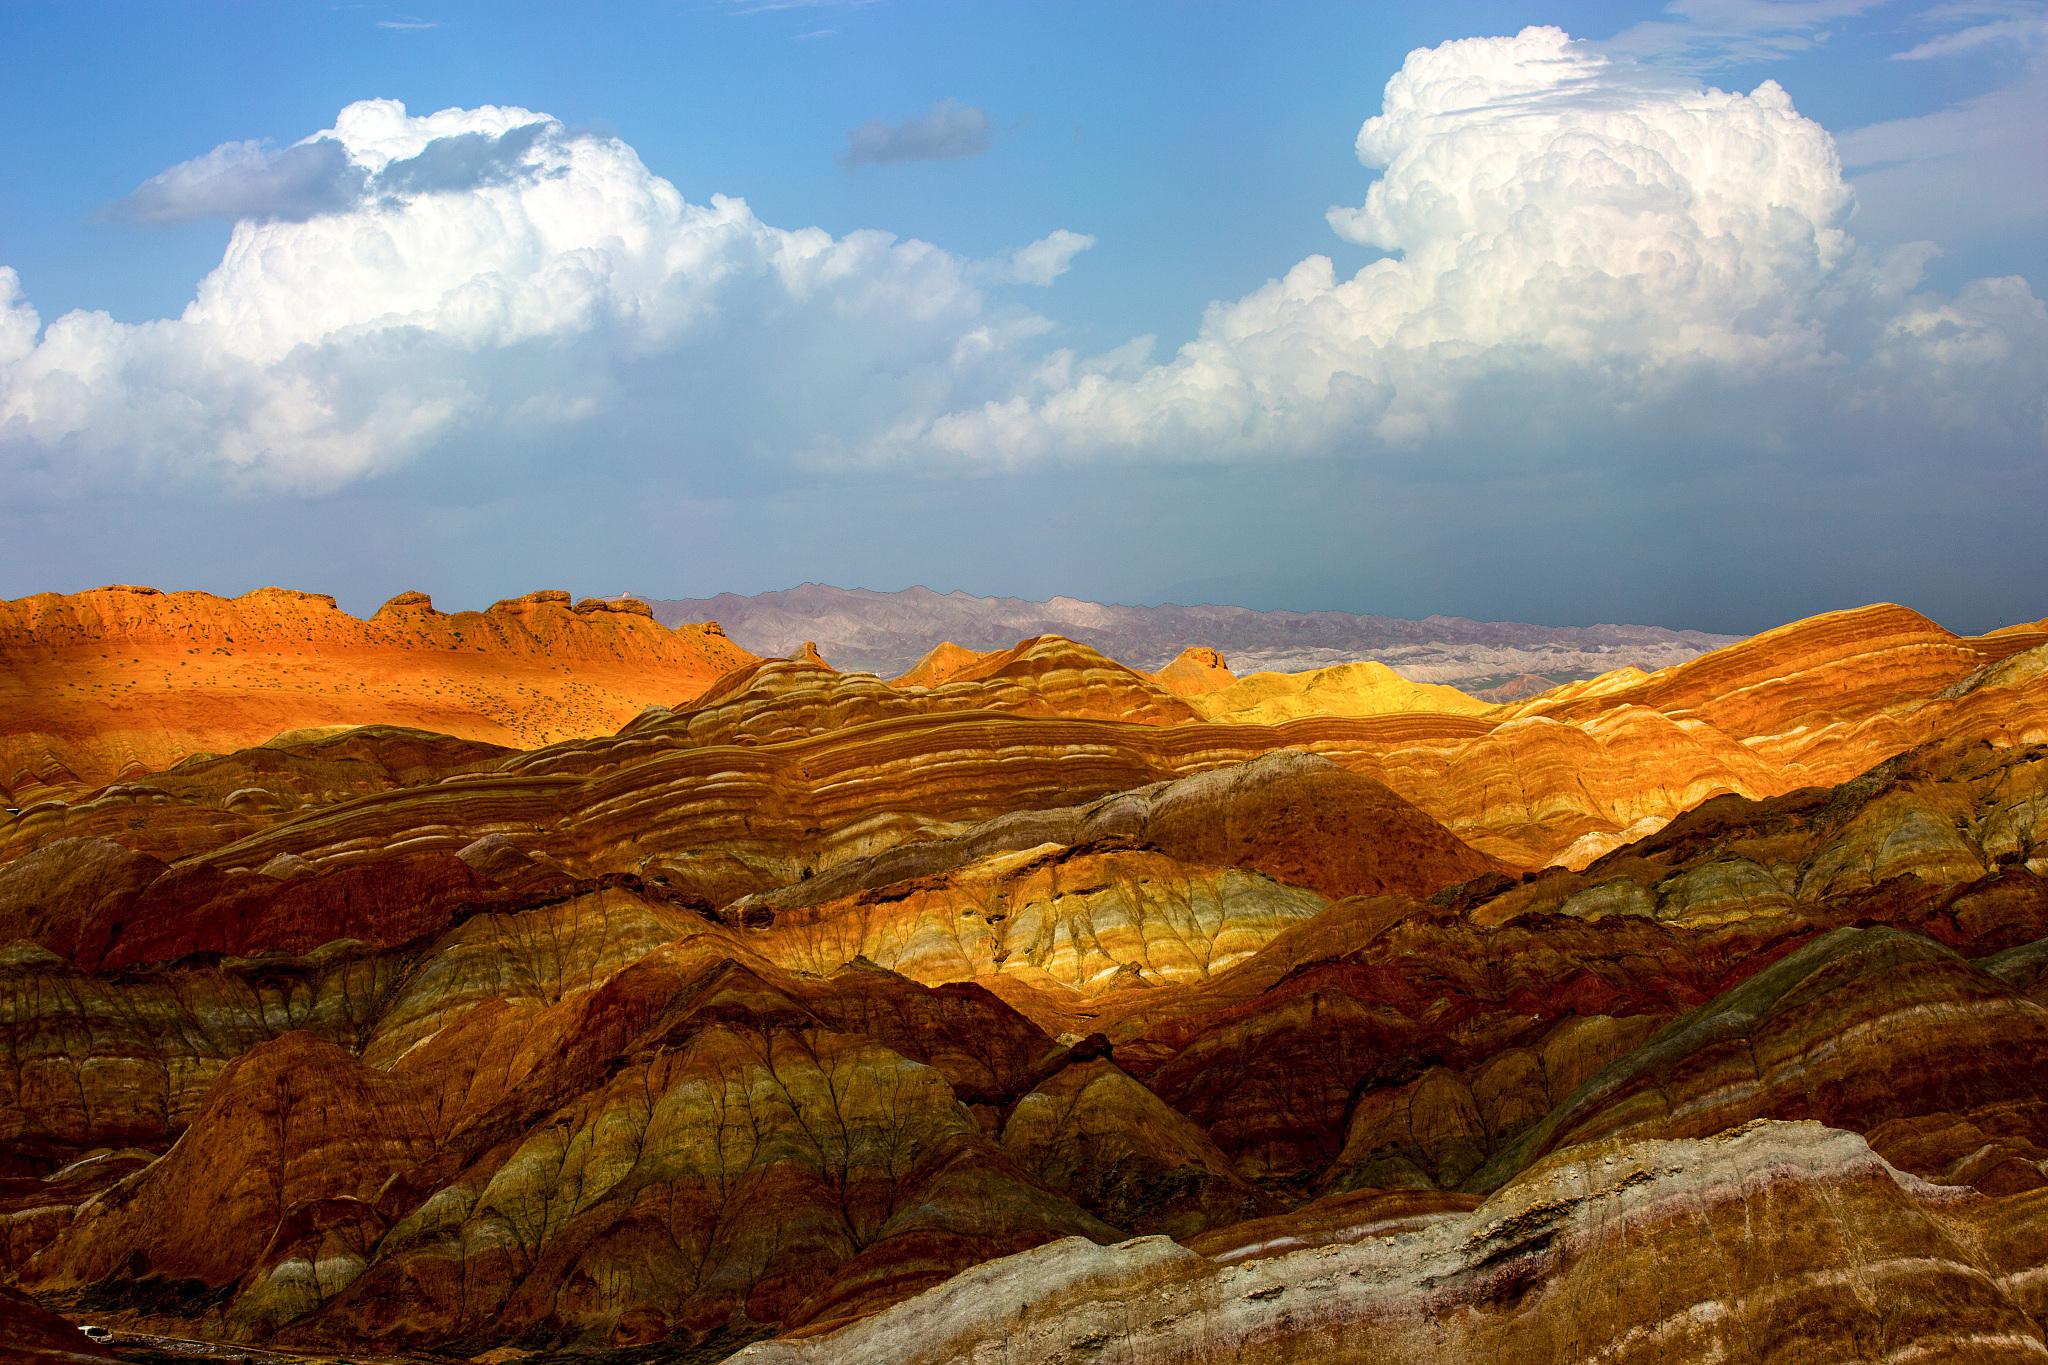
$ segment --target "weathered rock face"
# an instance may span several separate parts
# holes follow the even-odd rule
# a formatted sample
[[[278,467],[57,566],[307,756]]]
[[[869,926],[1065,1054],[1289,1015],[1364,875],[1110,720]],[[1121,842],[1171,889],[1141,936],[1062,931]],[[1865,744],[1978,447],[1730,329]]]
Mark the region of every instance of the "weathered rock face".
[[[299,734],[33,805],[0,823],[0,1273],[55,1308],[188,1335],[341,1353],[628,1347],[773,1360],[2005,1358],[2048,1354],[2048,682],[2026,630],[1966,641],[1887,609],[1803,624],[1672,676],[1617,672],[1486,713],[1307,714],[1275,724],[1201,721],[1184,695],[1060,639],[934,659],[923,680],[892,685],[802,656],[737,668],[691,703],[649,710],[615,733],[522,750],[389,725]],[[507,623],[644,615],[541,595],[499,606]]]
[[[830,1032],[706,1021],[668,1048],[634,1057],[604,1083],[435,1190],[376,1246],[377,1260],[349,1282],[307,1303],[298,1265],[274,1264],[243,1311],[286,1320],[319,1310],[292,1334],[301,1339],[512,1334],[536,1322],[573,1335],[609,1336],[629,1313],[654,1313],[685,1331],[704,1331],[736,1317],[769,1323],[858,1311],[994,1254],[1064,1235],[1115,1236],[1105,1225],[1025,1180],[983,1138],[942,1074],[870,1041]]]
[[[2011,671],[2000,684],[1986,667],[2028,647],[2029,635],[2010,633],[1973,639],[1958,637],[1906,608],[1885,604],[1800,621],[1622,687],[1579,696],[1544,695],[1512,709],[1518,714],[1572,720],[1635,706],[1736,739],[1784,775],[1770,789],[1744,793],[1763,796],[1799,786],[1839,782],[1891,755],[1942,734],[1997,733],[2007,740],[2040,742],[2040,701],[2024,668]],[[1942,695],[1973,678],[1991,689],[1975,706],[1957,706],[1967,697]]]
[[[1214,1260],[1160,1236],[1106,1248],[1069,1240],[977,1268],[911,1301],[825,1336],[754,1345],[733,1358],[748,1365],[842,1362],[1054,1362],[1113,1351],[1128,1361],[1223,1359],[1252,1362],[1562,1361],[1701,1362],[1751,1357],[1826,1360],[1884,1357],[2018,1362],[2040,1358],[2039,1243],[2048,1226],[2039,1199],[1957,1196],[1894,1170],[1854,1135],[1810,1124],[1759,1124],[1708,1139],[1585,1146],[1531,1171],[1470,1213],[1444,1215],[1423,1227],[1290,1250],[1287,1238]]]
[[[117,1359],[110,1350],[85,1338],[71,1321],[40,1307],[32,1300],[0,1284],[0,1341],[6,1342],[7,1358],[21,1365],[97,1365]]]
[[[1931,1179],[2010,1191],[2048,1187],[2048,1100],[2039,1081],[2048,1065],[2048,1013],[2004,981],[1926,938],[1886,929],[1843,928],[1812,941],[1606,1065],[1469,1181],[1483,1189],[1546,1150],[1613,1137],[1707,1135],[1762,1117],[1806,1117],[1868,1133],[1881,1153],[1898,1138],[1897,1161]],[[1858,1052],[1857,1039],[1884,1038],[1883,1065]],[[1932,1016],[1950,1021],[1939,1031],[1914,1026]]]
[[[740,922],[767,925],[749,941],[773,958],[814,971],[861,956],[932,983],[1008,973],[1085,990],[1209,977],[1257,950],[1288,924],[1313,917],[1334,897],[1399,891],[1418,896],[1499,868],[1382,786],[1308,755],[1280,753],[1247,764],[1122,793],[1085,806],[997,817],[953,838],[915,842],[848,863],[802,883],[742,901],[735,909]]]
[[[1304,742],[1290,728],[1161,726],[970,711],[899,717],[880,724],[842,724],[828,717],[819,733],[762,743],[699,742],[691,736],[697,713],[645,718],[614,738],[559,745],[442,779],[309,809],[281,809],[247,817],[167,797],[108,791],[79,806],[45,806],[19,816],[18,847],[85,832],[119,842],[138,843],[156,816],[135,806],[157,804],[180,837],[150,846],[201,867],[262,869],[284,854],[314,866],[361,859],[402,839],[410,850],[457,852],[480,838],[501,838],[520,852],[589,874],[630,871],[722,904],[891,847],[1001,815],[1076,803],[1185,774],[1220,769]],[[1334,875],[1341,892],[1380,885],[1422,890],[1489,865],[1384,788],[1352,779],[1359,791],[1377,792],[1377,806],[1349,837],[1309,840],[1326,804],[1318,796],[1281,821],[1297,827],[1274,846],[1302,865],[1265,869],[1321,888]],[[1362,766],[1356,751],[1388,721],[1332,721],[1336,762]],[[1190,858],[1229,864],[1234,835],[1220,828],[1182,840]],[[1428,881],[1448,855],[1449,876]],[[1275,784],[1281,796],[1301,783]]]
[[[2048,689],[2021,654],[2036,646],[2024,630],[1966,640],[1899,606],[1877,606],[1803,621],[1650,676],[1630,670],[1559,688],[1497,711],[1495,727],[1468,742],[1382,758],[1379,775],[1478,847],[1510,861],[1580,867],[1715,795],[1770,796],[1843,781],[1901,751],[1944,737],[1981,737],[2003,745],[2048,743]]]
[[[1736,739],[1706,728],[1689,727],[1645,707],[1618,706],[1578,721],[1559,721],[1540,715],[1511,718],[1460,744],[1409,748],[1382,760],[1379,775],[1397,790],[1408,791],[1477,848],[1523,866],[1587,861],[1630,837],[1653,830],[1669,818],[1719,794],[1767,795],[1793,785]]]
[[[1155,681],[1176,695],[1187,698],[1205,695],[1229,686],[1237,681],[1236,675],[1231,671],[1223,654],[1216,649],[1191,645],[1154,674]]]
[[[1525,673],[1488,686],[1469,688],[1468,694],[1478,700],[1497,704],[1525,700],[1552,690],[1560,685],[1560,679],[1541,674]]]
[[[1466,1185],[1509,1142],[1527,1133],[1616,1057],[1627,1054],[1658,1030],[1655,1017],[1566,1016],[1539,1038],[1498,1049],[1466,1073],[1437,1064],[1411,1082],[1375,1089],[1359,1097],[1346,1123],[1343,1147],[1319,1183],[1329,1189],[1457,1189]]]
[[[1336,665],[1299,674],[1255,673],[1199,695],[1197,707],[1208,720],[1268,724],[1311,716],[1367,716],[1424,712],[1470,715],[1485,713],[1490,705],[1445,685],[1412,682],[1381,663],[1361,662]]]
[[[1119,848],[1078,851],[1050,843],[1011,854],[992,855],[939,876],[915,879],[825,903],[778,910],[754,902],[742,905],[739,920],[774,918],[748,938],[751,944],[777,961],[815,972],[861,957],[928,983],[975,980],[1001,972],[1035,983],[1054,981],[1083,992],[1204,977],[1244,959],[1288,924],[1313,917],[1329,902],[1322,896],[1242,869],[1183,864],[1150,850]]]
[[[931,688],[955,680],[990,657],[995,651],[977,651],[968,649],[948,641],[941,641],[908,670],[891,680],[891,685],[900,688]]]
[[[34,1276],[45,1285],[93,1284],[122,1273],[217,1285],[233,1283],[282,1229],[280,1210],[299,1216],[330,1200],[368,1207],[386,1174],[409,1168],[428,1151],[431,1134],[424,1114],[401,1083],[363,1067],[338,1046],[290,1032],[239,1057],[223,1071],[183,1138],[162,1159],[85,1203],[76,1222],[35,1262]]]
[[[45,1292],[112,1282],[229,1287],[223,1329],[322,1339],[445,1339],[522,1326],[600,1340],[636,1311],[701,1332],[731,1319],[773,1322],[890,1299],[983,1258],[1064,1234],[1115,1237],[1110,1227],[1022,1174],[967,1108],[1030,1088],[1061,1056],[1049,1039],[996,1000],[969,987],[938,994],[871,969],[822,981],[789,979],[730,944],[705,921],[678,922],[631,896],[616,893],[463,920],[428,946],[387,955],[398,971],[356,970],[376,1017],[267,1019],[261,1003],[187,980],[189,1008],[211,1019],[241,1011],[249,1035],[273,1034],[218,1070],[169,1153],[107,1187],[80,1189],[76,1217],[24,1259]],[[305,995],[332,995],[333,961],[282,959],[269,973],[302,980]],[[168,1019],[153,1060],[168,1069],[190,1042]],[[359,1057],[310,1030],[340,1036]]]
[[[1590,919],[1626,913],[1699,925],[1797,915],[1818,902],[1845,895],[1903,894],[1903,888],[1990,880],[1958,905],[1968,922],[1956,931],[1968,938],[1996,920],[1999,880],[2047,873],[2048,745],[2004,746],[1965,740],[1933,744],[1898,755],[1837,788],[1811,790],[1758,803],[1726,796],[1704,803],[1650,836],[1603,857],[1575,875],[1557,870],[1491,900],[1478,914],[1490,922],[1537,911]]]
[[[1270,1209],[1275,1202],[1255,1189],[1203,1131],[1106,1059],[1065,1069],[1019,1100],[1002,1126],[1002,1147],[1041,1183],[1095,1209],[1128,1232],[1188,1235],[1210,1227],[1231,1225]]]
[[[308,726],[411,725],[476,740],[527,747],[574,735],[608,733],[648,705],[684,700],[753,657],[708,628],[660,626],[644,604],[587,600],[572,607],[566,592],[540,592],[496,604],[487,611],[442,614],[421,593],[400,594],[366,621],[339,610],[331,597],[269,588],[228,600],[204,593],[116,587],[69,595],[43,594],[0,604],[0,795],[13,805],[132,772],[162,769],[191,755],[239,749]]]
[[[1150,679],[1074,642],[1043,636],[1002,651],[941,657],[919,672],[886,684],[869,674],[842,674],[814,655],[772,660],[732,673],[681,711],[642,716],[632,729],[662,733],[695,744],[764,744],[816,734],[826,729],[913,717],[989,712],[1171,725],[1196,719],[1195,710]]]
[[[1383,782],[1482,851],[1512,864],[1581,866],[1717,794],[1768,796],[1843,780],[1892,754],[1942,735],[1974,734],[2008,744],[2048,740],[2048,674],[2027,662],[2038,641],[2024,630],[1964,640],[1901,608],[1881,607],[1814,618],[1656,676],[1628,668],[1497,710],[1365,664],[1289,677],[1263,675],[1187,698],[1072,641],[1043,636],[1003,651],[949,653],[913,685],[894,686],[801,657],[740,668],[682,709],[650,708],[614,739],[558,746],[509,765],[521,771],[585,772],[668,749],[826,742],[846,755],[858,743],[863,779],[890,780],[907,750],[929,749],[936,759],[953,747],[941,729],[979,746],[989,713],[1059,722],[1030,743],[1062,754],[1078,777],[1083,756],[1115,750],[1141,758],[1100,783],[1068,783],[1068,800],[1250,758],[1277,748],[1307,749]],[[183,772],[151,787],[23,812],[39,840],[67,835],[108,837],[174,856],[317,800],[373,790],[385,774],[490,767],[488,752],[402,754],[388,736],[378,743],[392,755],[367,766],[299,740],[283,758]],[[629,611],[582,612],[557,601],[500,603],[503,632],[535,649],[556,647],[528,624],[614,618],[639,631],[660,629]],[[770,870],[732,872],[705,894],[734,895],[785,879],[787,860]],[[52,788],[76,789],[77,775],[55,770],[14,783],[19,805]],[[565,688],[604,657],[547,665]],[[523,717],[542,715],[552,682],[520,694]],[[128,807],[168,792],[175,807],[140,817]],[[513,678],[488,651],[474,658],[492,677]],[[450,722],[444,727],[494,740],[513,735]],[[0,851],[32,836],[0,824]],[[1043,787],[1011,809],[1056,799]],[[315,603],[313,615],[352,620]],[[844,733],[895,726],[887,736]],[[639,668],[637,687],[662,674]],[[1090,736],[1073,726],[1113,726]],[[947,773],[939,761],[921,779]]]

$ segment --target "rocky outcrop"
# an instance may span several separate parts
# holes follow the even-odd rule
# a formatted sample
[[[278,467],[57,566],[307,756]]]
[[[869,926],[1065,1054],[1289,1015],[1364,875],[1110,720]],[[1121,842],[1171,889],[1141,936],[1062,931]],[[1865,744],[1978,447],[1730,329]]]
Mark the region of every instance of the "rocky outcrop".
[[[1153,675],[1160,685],[1176,695],[1186,698],[1201,696],[1229,686],[1238,680],[1220,651],[1202,646],[1190,646]]]
[[[1744,1127],[1709,1139],[1598,1144],[1570,1149],[1505,1188],[1478,1208],[1418,1228],[1293,1250],[1287,1237],[1216,1260],[1157,1236],[1105,1248],[1070,1240],[980,1267],[910,1301],[828,1335],[749,1346],[735,1365],[817,1365],[886,1359],[912,1365],[969,1359],[1023,1365],[1112,1351],[1127,1360],[1229,1359],[1248,1362],[1560,1361],[1705,1362],[1769,1353],[1802,1359],[1913,1358],[2027,1362],[2046,1352],[2037,1288],[2043,1207],[2028,1198],[1961,1198],[1896,1171],[1854,1135],[1803,1122]]]
[[[1411,1082],[1374,1089],[1360,1096],[1347,1121],[1343,1147],[1319,1183],[1329,1189],[1457,1189],[1466,1185],[1499,1151],[1534,1128],[1608,1063],[1646,1040],[1658,1028],[1655,1017],[1571,1016],[1528,1043],[1502,1047],[1466,1073],[1437,1064]]]
[[[0,1340],[5,1340],[8,1359],[22,1365],[100,1365],[117,1359],[110,1350],[86,1338],[72,1321],[49,1311],[5,1285],[0,1285]]]
[[[115,587],[68,595],[44,594],[0,603],[0,791],[15,804],[131,773],[165,768],[191,755],[237,750],[310,725],[408,725],[476,740],[527,747],[574,735],[608,733],[649,704],[684,700],[753,658],[722,635],[692,626],[664,628],[642,604],[585,601],[572,607],[566,592],[541,592],[503,601],[482,612],[439,613],[422,593],[399,594],[366,621],[342,612],[329,596],[266,588],[229,600],[204,593]]]
[[[1368,661],[1343,664],[1297,674],[1253,673],[1220,688],[1200,693],[1196,708],[1209,720],[1250,724],[1270,724],[1312,716],[1354,717],[1423,712],[1474,715],[1486,712],[1490,705],[1448,686],[1411,682],[1385,665]]]
[[[787,909],[945,875],[998,855],[1107,846],[1153,851],[1177,862],[1257,870],[1279,881],[1333,898],[1395,890],[1421,896],[1501,867],[1466,847],[1429,817],[1378,783],[1311,754],[1281,750],[1247,762],[1125,791],[1080,806],[1026,811],[994,818],[953,837],[918,841],[860,859],[755,899],[763,905]]]
[[[1475,913],[1495,923],[1524,913],[1559,913],[1584,918],[1631,914],[1701,925],[1799,914],[1840,895],[1909,896],[1935,888],[1985,881],[1975,898],[1995,901],[1998,883],[2048,873],[2048,761],[2048,745],[2008,746],[1965,740],[1932,744],[1894,757],[1834,789],[1816,789],[1758,802],[1727,795],[1707,801],[1652,834],[1600,858],[1575,875],[1556,870],[1492,899]],[[1968,937],[1996,921],[1997,912],[1989,907],[1964,913]]]
[[[891,680],[892,685],[901,688],[931,688],[956,680],[991,656],[996,651],[973,651],[948,641],[941,641],[906,671]]]
[[[821,903],[776,909],[771,902],[743,901],[729,913],[740,922],[764,925],[748,935],[751,945],[778,962],[807,971],[825,971],[861,957],[929,984],[1013,975],[1035,984],[1054,982],[1083,993],[1206,977],[1240,961],[1292,923],[1312,917],[1328,904],[1324,897],[1246,870],[1183,864],[1154,851],[1124,848],[1076,851],[1050,843],[1010,854],[997,854],[939,875],[905,881]]]
[[[1460,1183],[1531,1127],[1570,1088],[1645,1039],[1647,1029],[1703,1006],[1838,925],[1888,923],[1951,965],[1852,975],[1856,988],[1800,1026],[1893,1038],[1936,1009],[1912,994],[1922,986],[2015,1039],[2013,1074],[1988,1033],[1977,1047],[1988,1073],[1923,1060],[1896,1078],[1870,1055],[1847,1054],[1841,1064],[1885,1079],[1859,1107],[1820,1109],[1800,1083],[1733,1117],[1826,1115],[1832,1123],[1915,1132],[1923,1155],[1899,1158],[1926,1172],[1978,1149],[1993,1129],[2012,1134],[2005,1150],[2035,1161],[2033,1066],[2026,1049],[2029,976],[2016,993],[1954,959],[2011,951],[2048,933],[2048,881],[2016,859],[2029,846],[1998,843],[2010,860],[1993,865],[1918,860],[1912,873],[1837,885],[1799,899],[1780,893],[1719,901],[1709,914],[1660,916],[1657,895],[1690,895],[1733,843],[1774,838],[1786,849],[1830,847],[1834,827],[1886,846],[1883,811],[1911,829],[1907,799],[1928,776],[1903,763],[1835,793],[1706,811],[1601,867],[1605,879],[1560,872],[1522,884],[1483,878],[1447,895],[1427,914],[1396,898],[1348,901],[1283,932],[1231,971],[1179,991],[1112,996],[1091,1006],[1092,1023],[1114,1041],[1120,1059],[1169,1103],[1201,1124],[1248,1174],[1337,1187]],[[1968,748],[1923,759],[1957,789],[1985,795],[1984,827],[2011,841],[2017,810],[2030,831],[2048,754]],[[1649,1122],[1658,1133],[1675,1129],[1673,1078],[1660,1064]],[[1914,1091],[1913,1068],[1938,1077],[1931,1092]],[[1734,1054],[1745,1068],[1764,1065],[1743,1043]],[[1859,1010],[1896,1021],[1850,1025]]]
[[[1050,637],[949,661],[946,681],[900,688],[800,657],[739,668],[687,706],[646,709],[616,737],[556,746],[507,766],[585,772],[682,747],[816,745],[829,734],[842,755],[865,745],[875,777],[894,773],[882,752],[912,741],[944,748],[989,712],[1060,723],[1043,742],[1069,756],[1143,751],[1142,773],[1125,764],[1120,786],[1246,760],[1278,748],[1309,750],[1384,783],[1482,851],[1516,866],[1582,866],[1720,793],[1759,798],[1844,779],[1887,756],[1944,734],[1972,735],[2011,745],[2048,739],[2048,680],[2029,664],[2025,633],[1965,641],[1900,608],[1873,608],[1799,624],[1655,677],[1626,668],[1492,712],[1474,700],[1407,683],[1368,664],[1280,681],[1281,692],[1232,712],[1228,699],[1258,678],[1187,699],[1081,645]],[[98,814],[32,801],[34,841],[67,836],[110,838],[176,857],[320,796],[375,790],[388,777],[310,754],[292,760],[308,771],[272,779],[281,763],[244,774],[222,767],[209,793],[196,771],[156,785],[180,805],[139,820],[119,801]],[[584,617],[545,595],[500,606],[507,618]],[[433,755],[444,774],[489,767],[487,756]],[[0,849],[25,846],[15,821],[0,824]],[[1319,686],[1317,679],[1365,678],[1371,687]],[[1199,709],[1241,719],[1191,725]],[[604,613],[654,630],[644,618],[614,610]],[[33,782],[74,782],[54,769]],[[1115,789],[1074,784],[1075,796]],[[1084,737],[1083,723],[1118,727]],[[746,891],[747,872],[729,884]]]
[[[1565,686],[1500,711],[1504,719],[1481,740],[1421,757],[1411,772],[1387,777],[1400,790],[1409,782],[1475,780],[1509,796],[1480,814],[1469,801],[1449,823],[1475,845],[1516,862],[1556,862],[1578,868],[1717,794],[1763,797],[1842,782],[1887,757],[1941,737],[1981,737],[2003,745],[2048,743],[2048,686],[2022,653],[2026,634],[1973,640],[1957,637],[1904,608],[1881,605],[1796,623],[1652,676],[1617,675]],[[1615,759],[1633,752],[1625,779]]]
[[[1923,937],[1885,929],[1842,928],[1813,941],[1599,1069],[1537,1124],[1468,1178],[1476,1188],[1490,1188],[1546,1151],[1608,1138],[1704,1136],[1763,1117],[1812,1119],[1869,1134],[1875,1147],[1926,1178],[2003,1193],[2048,1187],[2048,1104],[2038,1080],[2048,1066],[2048,1013],[2003,981]],[[1914,1026],[1932,1016],[1950,1021],[1939,1031]],[[1883,1038],[1881,1057],[1862,1050]]]
[[[66,1225],[26,1259],[42,1293],[83,1292],[104,1284],[197,1284],[224,1301],[226,1330],[317,1340],[432,1339],[536,1329],[604,1342],[658,1320],[663,1334],[862,1311],[989,1256],[1074,1232],[1111,1240],[1115,1230],[1023,1174],[961,1100],[983,1105],[1028,1088],[1051,1042],[986,993],[937,993],[866,970],[806,983],[746,957],[700,920],[695,934],[676,922],[637,940],[632,925],[661,925],[630,900],[466,921],[422,954],[398,991],[385,991],[360,1057],[301,1028],[261,1042],[220,1070],[167,1154],[84,1199]]]
[[[1905,607],[1881,604],[1793,623],[1615,690],[1537,697],[1515,712],[1572,721],[1633,706],[1654,710],[1683,725],[1704,726],[1746,745],[1761,759],[1784,772],[1782,791],[1799,785],[1832,784],[1953,724],[1940,693],[2005,655],[2007,650],[1954,635]]]
[[[1195,719],[1194,710],[1147,678],[1070,641],[1046,638],[1023,642],[1013,649],[975,656],[940,682],[887,684],[868,674],[843,674],[812,655],[769,661],[733,672],[687,707],[645,713],[629,728],[636,733],[696,744],[766,744],[815,735],[827,730],[914,717],[987,712],[1171,726]]]
[[[1116,1226],[1138,1234],[1161,1233],[1186,1238],[1212,1227],[1232,1225],[1270,1210],[1275,1203],[1244,1180],[1228,1157],[1197,1127],[1108,1060],[1097,1059],[1066,1068],[1018,1100],[1005,1121],[1000,1139],[1005,1150],[1040,1183],[1096,1211]]]

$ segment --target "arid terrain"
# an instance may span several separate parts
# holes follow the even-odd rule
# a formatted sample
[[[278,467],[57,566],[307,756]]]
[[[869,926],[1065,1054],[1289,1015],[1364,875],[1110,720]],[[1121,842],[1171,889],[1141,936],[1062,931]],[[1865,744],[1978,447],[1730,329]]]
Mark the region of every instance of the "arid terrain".
[[[328,596],[271,588],[231,598],[117,585],[74,595],[45,594],[0,604],[0,793],[14,805],[38,792],[163,768],[192,755],[251,747],[288,731],[369,724],[414,725],[464,738],[522,747],[612,730],[648,705],[691,694],[754,657],[725,639],[714,623],[671,631],[655,623],[644,604],[588,599],[572,605],[567,592],[537,592],[499,602],[486,611],[443,614],[422,593],[400,593],[365,621],[344,613]]]
[[[161,1341],[233,1344],[290,1358],[814,1362],[2041,1360],[2048,1355],[2048,620],[1965,637],[1894,604],[1823,615],[1651,668],[1635,662],[1509,701],[1474,696],[1365,652],[1289,672],[1252,666],[1215,638],[1125,658],[1064,633],[933,645],[884,675],[839,669],[829,639],[758,658],[711,625],[662,626],[637,604],[541,594],[447,617],[408,597],[361,621],[320,597],[270,590],[234,600],[115,588],[0,605],[0,1157],[0,1326],[22,1360],[166,1359]],[[63,1320],[111,1325],[110,1347],[73,1339]]]

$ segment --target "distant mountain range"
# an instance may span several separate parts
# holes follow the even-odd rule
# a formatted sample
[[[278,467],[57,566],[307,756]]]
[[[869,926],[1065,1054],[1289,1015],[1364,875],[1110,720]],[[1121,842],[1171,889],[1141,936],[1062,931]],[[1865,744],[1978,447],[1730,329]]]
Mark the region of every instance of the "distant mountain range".
[[[942,640],[977,649],[1003,648],[1031,635],[1060,634],[1085,643],[1128,665],[1155,671],[1191,645],[1220,649],[1235,672],[1298,671],[1363,659],[1382,661],[1413,681],[1446,683],[1477,691],[1504,687],[1519,694],[1628,665],[1655,671],[1730,643],[1739,637],[1632,624],[1558,627],[1435,616],[1417,620],[1336,612],[1263,611],[1231,606],[1122,606],[1062,597],[1041,601],[942,593],[921,587],[886,593],[809,583],[788,590],[697,599],[644,598],[664,624],[717,620],[735,642],[761,656],[790,656],[809,640],[834,666],[892,676],[905,672]]]

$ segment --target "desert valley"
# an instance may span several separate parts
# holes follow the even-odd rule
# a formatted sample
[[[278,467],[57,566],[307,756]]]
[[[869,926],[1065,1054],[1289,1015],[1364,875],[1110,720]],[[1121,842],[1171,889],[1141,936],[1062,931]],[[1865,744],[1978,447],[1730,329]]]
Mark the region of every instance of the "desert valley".
[[[445,617],[413,594],[360,621],[319,596],[265,589],[236,599],[118,588],[0,603],[6,814],[0,821],[0,1273],[16,1287],[0,1313],[32,1359],[106,1359],[122,1342],[244,1342],[257,1359],[899,1361],[1256,1360],[1408,1360],[2039,1359],[2048,1327],[2048,620],[1969,637],[1887,604],[1811,618],[1650,671],[1633,665],[1497,704],[1366,661],[1241,678],[1199,641],[1153,673],[1051,634],[984,651],[940,643],[902,677],[839,670],[815,649],[755,658],[712,623],[662,627],[641,603],[540,593]],[[112,1325],[114,1346],[89,1343],[62,1320]]]

